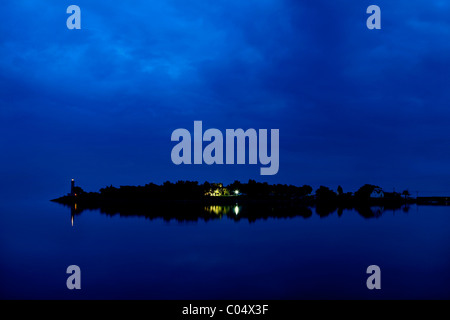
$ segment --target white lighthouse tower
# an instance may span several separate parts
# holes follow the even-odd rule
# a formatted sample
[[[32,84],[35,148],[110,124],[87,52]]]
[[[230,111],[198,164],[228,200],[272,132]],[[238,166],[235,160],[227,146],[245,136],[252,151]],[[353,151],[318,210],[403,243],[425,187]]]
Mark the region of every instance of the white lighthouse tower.
[[[71,179],[71,190],[70,194],[71,196],[75,196],[75,183],[74,179]]]

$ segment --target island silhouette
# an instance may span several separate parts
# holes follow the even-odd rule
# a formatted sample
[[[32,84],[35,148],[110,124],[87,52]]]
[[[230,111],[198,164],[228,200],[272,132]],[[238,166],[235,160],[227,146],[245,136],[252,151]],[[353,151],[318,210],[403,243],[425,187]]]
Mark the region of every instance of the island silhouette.
[[[313,193],[313,188],[308,185],[298,186],[282,184],[272,184],[257,182],[251,179],[246,183],[235,181],[228,185],[206,182],[202,184],[196,181],[178,181],[174,183],[167,181],[160,185],[150,183],[143,186],[125,186],[115,187],[111,185],[101,189],[97,192],[85,192],[81,187],[75,186],[75,182],[72,178],[70,193],[61,197],[50,200],[71,207],[72,217],[88,209],[99,209],[102,213],[110,215],[133,216],[143,216],[150,219],[157,218],[162,218],[166,220],[191,221],[216,219],[225,216],[234,220],[246,219],[250,221],[272,217],[281,218],[300,216],[308,219],[312,214],[311,208],[315,208],[316,213],[321,217],[325,217],[336,211],[341,216],[344,209],[354,209],[365,218],[372,218],[381,216],[382,212],[387,209],[409,211],[409,205],[414,203],[424,205],[450,205],[450,197],[421,197],[412,198],[407,189],[402,192],[387,192],[378,186],[369,184],[365,184],[355,192],[344,192],[343,188],[339,185],[336,191],[322,185]]]

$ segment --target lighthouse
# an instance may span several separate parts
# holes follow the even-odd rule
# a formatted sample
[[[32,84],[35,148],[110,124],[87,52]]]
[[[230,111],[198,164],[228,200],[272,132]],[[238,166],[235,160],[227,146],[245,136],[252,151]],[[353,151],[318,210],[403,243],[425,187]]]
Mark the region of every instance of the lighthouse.
[[[71,179],[71,190],[70,194],[71,196],[75,196],[75,183],[74,179]]]

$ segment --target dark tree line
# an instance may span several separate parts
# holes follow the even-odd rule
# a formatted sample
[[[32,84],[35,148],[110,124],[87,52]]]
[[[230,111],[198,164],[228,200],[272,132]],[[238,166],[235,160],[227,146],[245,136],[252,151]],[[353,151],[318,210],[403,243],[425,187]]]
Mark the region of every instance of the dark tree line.
[[[55,200],[62,202],[73,202],[91,204],[120,201],[125,202],[159,200],[184,200],[195,201],[202,200],[219,203],[224,202],[228,199],[232,201],[236,196],[240,199],[273,201],[296,201],[306,205],[316,205],[324,214],[337,208],[356,207],[373,203],[396,204],[407,200],[408,192],[396,193],[383,192],[378,186],[366,184],[353,193],[344,191],[339,185],[336,192],[325,186],[320,186],[313,195],[313,188],[308,185],[298,186],[282,184],[272,184],[257,182],[251,179],[246,183],[235,181],[228,185],[206,182],[201,184],[196,181],[178,181],[174,183],[167,181],[160,185],[150,183],[143,186],[122,186],[118,187],[110,186],[101,189],[96,193],[92,192],[86,193],[81,187],[75,186],[76,196],[65,196]],[[372,197],[374,190],[382,194],[382,198],[376,200]]]
[[[254,180],[249,180],[247,184],[236,181],[226,186],[220,183],[213,183],[207,182],[200,184],[195,181],[179,181],[175,183],[167,181],[161,185],[157,185],[153,183],[146,184],[145,186],[125,186],[115,187],[111,186],[100,189],[100,195],[104,197],[113,198],[145,198],[168,199],[199,199],[213,195],[224,196],[235,196],[246,197],[254,199],[270,197],[279,198],[302,198],[311,194],[313,190],[312,187],[305,185],[300,187],[282,184],[270,185],[267,183],[261,183]]]

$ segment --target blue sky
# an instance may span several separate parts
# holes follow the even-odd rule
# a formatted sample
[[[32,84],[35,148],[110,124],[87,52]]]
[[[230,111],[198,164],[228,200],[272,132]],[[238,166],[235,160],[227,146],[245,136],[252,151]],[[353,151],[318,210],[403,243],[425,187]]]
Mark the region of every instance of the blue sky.
[[[2,197],[29,194],[57,196],[68,191],[69,179],[73,177],[87,190],[95,191],[106,185],[160,183],[166,180],[231,181],[252,179],[273,183],[324,185],[336,189],[339,184],[347,191],[354,191],[365,183],[376,184],[388,190],[408,189],[412,192],[450,194],[450,4],[446,1],[310,1],[264,0],[232,1],[78,1],[3,1],[0,25],[0,140],[2,151],[0,166]],[[204,128],[280,129],[280,170],[276,176],[259,176],[260,165],[174,165],[169,157],[174,143],[170,141],[171,132],[179,127],[193,131],[193,120],[202,120]],[[366,8],[372,4],[381,6],[382,30],[366,29]],[[68,30],[66,9],[71,3],[81,7],[81,30]]]

